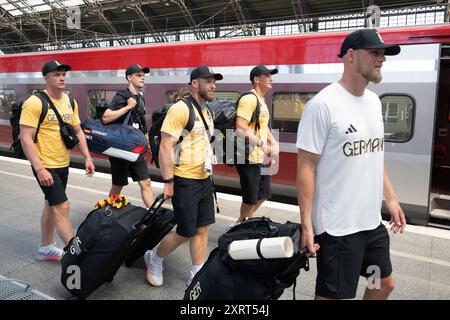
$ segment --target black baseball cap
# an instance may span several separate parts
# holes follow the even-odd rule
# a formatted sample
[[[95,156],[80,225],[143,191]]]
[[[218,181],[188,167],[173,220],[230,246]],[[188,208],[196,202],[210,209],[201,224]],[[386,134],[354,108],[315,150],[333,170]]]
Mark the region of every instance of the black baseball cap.
[[[50,61],[45,64],[42,69],[42,73],[44,77],[45,76],[50,72],[51,72],[60,68],[65,70],[66,71],[72,70],[70,69],[72,68],[68,65],[62,64],[59,62],[55,60],[54,61]]]
[[[342,44],[340,52],[337,56],[341,58],[347,53],[348,49],[385,49],[385,55],[397,55],[401,50],[399,46],[395,44],[385,44],[380,34],[374,29],[362,29],[353,32],[347,35]]]
[[[276,74],[278,73],[278,69],[274,68],[275,69],[268,69],[266,66],[262,65],[258,65],[253,68],[250,73],[250,81],[253,81],[253,78],[257,76],[261,76],[263,74],[268,73],[272,75]]]
[[[137,73],[143,71],[145,74],[150,72],[150,69],[147,67],[143,67],[138,64],[134,64],[132,65],[126,69],[126,79],[128,75],[133,75],[131,74]]]
[[[213,76],[216,80],[222,80],[223,78],[222,74],[218,73],[214,73],[212,69],[205,65],[204,66],[200,66],[193,69],[190,75],[190,80],[189,84],[191,84],[192,80],[194,80],[198,78],[205,78]]]

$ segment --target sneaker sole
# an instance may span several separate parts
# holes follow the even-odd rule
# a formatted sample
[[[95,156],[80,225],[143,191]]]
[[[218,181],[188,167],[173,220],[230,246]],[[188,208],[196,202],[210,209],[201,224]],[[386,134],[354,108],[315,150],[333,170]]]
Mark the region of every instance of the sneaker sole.
[[[62,258],[62,256],[50,256],[37,254],[36,256],[35,254],[35,259],[39,261],[60,261]]]
[[[146,277],[149,284],[155,287],[156,287],[162,286],[162,282],[161,284],[158,284],[152,279],[150,269],[147,263],[147,262],[149,259],[150,252],[146,252],[144,256],[146,267]]]

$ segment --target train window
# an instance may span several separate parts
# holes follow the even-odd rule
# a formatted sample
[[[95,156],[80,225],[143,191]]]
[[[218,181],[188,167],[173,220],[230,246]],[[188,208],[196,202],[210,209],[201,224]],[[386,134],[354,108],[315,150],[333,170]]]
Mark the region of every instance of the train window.
[[[298,128],[298,124],[300,119],[305,105],[316,93],[282,92],[277,92],[272,97],[272,124],[273,128],[285,133],[296,133]]]
[[[115,90],[89,90],[88,93],[88,111],[87,115],[89,119],[93,119],[95,115],[96,111],[95,110],[96,106],[101,104],[105,102],[110,102],[113,98],[115,96],[116,92]]]
[[[216,100],[224,100],[237,101],[241,94],[239,92],[233,91],[217,91],[216,90],[215,95]]]
[[[216,90],[215,95],[216,100],[228,100],[235,101],[239,98],[240,94],[239,92],[233,91],[217,91]],[[165,93],[165,103],[175,103],[175,94],[176,94],[178,90],[170,90]],[[190,92],[190,90],[186,88],[187,91]]]
[[[399,95],[385,95],[381,97],[383,122],[384,122],[385,140],[391,142],[406,142],[412,138],[413,128],[413,120],[415,105],[413,98],[409,96]]]
[[[15,91],[10,89],[0,89],[0,114],[4,114],[9,115],[9,114],[11,110],[11,105],[16,99]]]

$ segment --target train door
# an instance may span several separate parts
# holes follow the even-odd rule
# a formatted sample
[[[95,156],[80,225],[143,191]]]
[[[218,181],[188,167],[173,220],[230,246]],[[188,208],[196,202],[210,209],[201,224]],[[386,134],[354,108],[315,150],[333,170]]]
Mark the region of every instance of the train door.
[[[450,228],[450,44],[445,44],[441,46],[440,63],[440,68],[438,94],[435,125],[432,174],[430,198],[430,224],[445,226]]]
[[[440,44],[415,44],[413,45],[402,45],[400,54],[396,56],[387,56],[382,69],[383,79],[378,85],[371,84],[369,88],[380,96],[385,132],[384,140],[385,152],[385,165],[398,199],[407,217],[408,223],[424,225],[428,225],[430,214],[430,193],[431,175],[433,160],[433,151],[434,127],[440,56]],[[387,214],[387,209],[383,205],[382,213]]]

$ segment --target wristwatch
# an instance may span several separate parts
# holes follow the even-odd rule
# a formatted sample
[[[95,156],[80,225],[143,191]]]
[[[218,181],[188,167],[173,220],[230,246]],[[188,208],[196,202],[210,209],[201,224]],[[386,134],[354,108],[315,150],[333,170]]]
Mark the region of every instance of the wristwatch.
[[[173,177],[169,179],[163,179],[163,182],[166,183],[170,183],[174,182],[174,178]]]
[[[261,139],[258,144],[258,147],[262,148],[264,145],[264,143]]]

